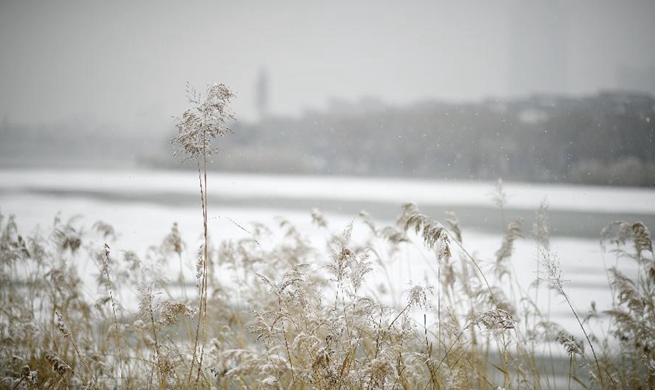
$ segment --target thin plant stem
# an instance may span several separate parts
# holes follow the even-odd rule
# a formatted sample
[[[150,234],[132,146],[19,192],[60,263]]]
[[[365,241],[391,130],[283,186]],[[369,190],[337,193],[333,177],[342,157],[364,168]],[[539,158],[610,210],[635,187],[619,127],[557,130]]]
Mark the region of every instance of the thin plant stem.
[[[202,342],[200,348],[200,359],[198,367],[198,372],[195,384],[196,387],[201,376],[204,353],[204,349],[207,337],[207,321],[206,317],[207,311],[208,280],[209,264],[208,237],[208,221],[207,170],[206,149],[203,145],[203,168],[204,178],[203,182],[204,186],[203,217],[203,224],[204,254],[203,264],[202,287],[200,307],[201,307],[201,313],[199,313],[199,321],[201,314],[203,323],[202,330]],[[203,139],[207,134],[203,132]]]
[[[201,319],[202,305],[202,291],[201,289],[199,299],[200,299],[198,317],[195,331],[193,353],[190,367],[188,376],[187,387],[190,387],[192,375],[196,359],[199,341]],[[204,220],[205,212],[205,195],[203,186],[202,175],[200,167],[200,163],[198,161],[198,176],[199,182],[201,203],[203,218]],[[202,290],[202,283],[201,288]]]
[[[577,321],[586,338],[589,345],[592,351],[592,352],[598,372],[601,388],[604,389],[606,388],[603,380],[602,373],[598,359],[593,345],[588,334],[585,329],[577,313],[573,307],[568,297],[564,292],[561,287],[560,290]]]

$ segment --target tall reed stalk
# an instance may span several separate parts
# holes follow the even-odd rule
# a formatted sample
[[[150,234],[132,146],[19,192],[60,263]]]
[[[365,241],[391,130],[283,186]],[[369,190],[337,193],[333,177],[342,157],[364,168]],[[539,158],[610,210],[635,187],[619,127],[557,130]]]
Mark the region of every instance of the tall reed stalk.
[[[201,377],[205,346],[207,337],[207,296],[209,267],[208,210],[207,168],[208,156],[219,152],[212,145],[213,140],[219,136],[223,136],[231,131],[228,126],[229,120],[234,120],[234,116],[228,104],[234,96],[233,92],[223,84],[213,84],[208,86],[204,97],[187,84],[187,94],[192,107],[184,112],[177,122],[178,135],[171,142],[178,144],[185,159],[192,159],[196,161],[200,188],[200,193],[203,222],[203,242],[202,251],[197,264],[197,271],[199,295],[198,316],[195,333],[192,359],[186,384],[190,386],[193,375],[193,369],[198,359],[197,372],[194,384],[196,388]]]

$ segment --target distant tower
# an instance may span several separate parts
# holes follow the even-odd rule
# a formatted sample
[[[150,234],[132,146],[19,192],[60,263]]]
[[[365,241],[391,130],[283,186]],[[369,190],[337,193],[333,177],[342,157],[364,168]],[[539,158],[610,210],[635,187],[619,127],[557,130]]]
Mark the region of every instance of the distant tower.
[[[509,59],[508,92],[513,96],[540,93],[567,93],[567,80],[568,57],[567,36],[568,24],[566,12],[557,0],[519,0],[512,3],[509,20]]]
[[[259,72],[256,82],[255,87],[255,107],[260,121],[268,115],[269,91],[269,85],[268,74],[265,68],[262,67]]]

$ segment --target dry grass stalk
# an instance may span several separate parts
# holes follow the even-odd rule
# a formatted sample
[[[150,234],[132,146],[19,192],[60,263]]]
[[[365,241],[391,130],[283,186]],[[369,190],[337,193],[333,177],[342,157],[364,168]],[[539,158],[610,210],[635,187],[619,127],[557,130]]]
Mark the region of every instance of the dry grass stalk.
[[[203,222],[203,232],[204,248],[200,287],[199,312],[195,335],[192,361],[188,377],[190,386],[194,366],[196,362],[196,355],[199,355],[198,367],[194,387],[198,385],[201,375],[204,356],[204,349],[207,338],[207,302],[209,265],[208,240],[208,211],[207,160],[208,156],[217,153],[218,149],[213,147],[212,142],[216,137],[226,135],[229,131],[228,122],[235,119],[229,106],[230,100],[234,97],[234,93],[221,83],[208,86],[204,97],[187,85],[188,99],[193,107],[185,111],[177,123],[178,135],[171,141],[181,146],[186,159],[193,159],[197,162]],[[202,322],[202,336],[200,336],[201,324]]]

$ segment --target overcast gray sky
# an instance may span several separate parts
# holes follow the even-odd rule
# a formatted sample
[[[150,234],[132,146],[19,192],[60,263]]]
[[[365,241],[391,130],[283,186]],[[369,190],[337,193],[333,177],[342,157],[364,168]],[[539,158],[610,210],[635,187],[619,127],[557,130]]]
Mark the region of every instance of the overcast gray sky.
[[[424,99],[468,100],[533,92],[543,86],[553,92],[584,94],[623,86],[617,72],[622,69],[628,80],[655,76],[655,0],[600,0],[542,1],[533,0],[335,1],[248,0],[244,1],[46,1],[0,0],[0,117],[13,123],[38,124],[85,120],[111,124],[127,129],[155,128],[166,125],[186,108],[185,87],[187,81],[201,90],[209,82],[224,82],[238,94],[234,106],[237,116],[247,121],[255,117],[254,92],[258,70],[266,68],[270,78],[270,111],[279,114],[299,114],[306,108],[323,108],[330,97],[355,100],[369,95],[393,104],[405,104]],[[528,76],[543,81],[517,89],[511,78],[522,60]],[[543,76],[559,65],[554,82]],[[647,90],[654,81],[645,79],[642,84]]]

